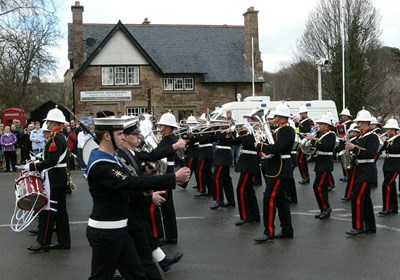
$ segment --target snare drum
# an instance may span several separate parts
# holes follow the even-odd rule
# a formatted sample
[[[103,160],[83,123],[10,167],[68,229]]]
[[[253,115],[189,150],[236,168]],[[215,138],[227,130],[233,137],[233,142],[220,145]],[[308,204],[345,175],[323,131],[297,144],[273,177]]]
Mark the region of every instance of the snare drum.
[[[39,173],[37,172],[24,172],[16,181],[15,186],[15,190],[17,202],[17,206],[21,209],[27,211],[33,210],[38,211],[42,209],[47,203],[48,199],[44,192],[43,181]]]

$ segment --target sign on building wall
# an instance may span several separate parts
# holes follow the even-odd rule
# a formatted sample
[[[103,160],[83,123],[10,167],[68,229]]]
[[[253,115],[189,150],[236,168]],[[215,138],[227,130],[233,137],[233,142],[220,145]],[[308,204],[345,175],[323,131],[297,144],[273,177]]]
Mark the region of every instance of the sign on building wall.
[[[81,91],[80,99],[84,102],[91,101],[130,101],[132,100],[132,96],[131,91]]]

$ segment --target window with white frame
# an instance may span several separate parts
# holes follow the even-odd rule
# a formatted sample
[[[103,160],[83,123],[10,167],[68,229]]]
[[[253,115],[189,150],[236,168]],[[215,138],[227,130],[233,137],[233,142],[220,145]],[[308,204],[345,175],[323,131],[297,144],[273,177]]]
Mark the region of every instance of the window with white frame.
[[[126,109],[126,113],[128,116],[132,115],[137,116],[144,113],[148,113],[148,107],[140,106],[135,106],[133,107],[127,107]]]
[[[167,91],[193,91],[194,89],[194,79],[192,78],[181,78],[175,77],[177,78],[164,78],[164,90]]]
[[[102,85],[116,85],[120,86],[127,85],[139,85],[140,78],[140,74],[139,67],[135,66],[108,66],[106,67],[102,67]]]

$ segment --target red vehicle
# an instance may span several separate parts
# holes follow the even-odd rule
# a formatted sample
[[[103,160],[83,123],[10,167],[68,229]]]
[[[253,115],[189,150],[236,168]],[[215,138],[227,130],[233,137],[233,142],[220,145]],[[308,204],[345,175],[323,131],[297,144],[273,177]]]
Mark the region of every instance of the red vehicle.
[[[2,116],[1,120],[4,125],[10,125],[12,124],[14,119],[16,119],[20,120],[20,122],[21,126],[25,126],[27,123],[27,118],[24,110],[20,108],[7,108],[2,111]]]

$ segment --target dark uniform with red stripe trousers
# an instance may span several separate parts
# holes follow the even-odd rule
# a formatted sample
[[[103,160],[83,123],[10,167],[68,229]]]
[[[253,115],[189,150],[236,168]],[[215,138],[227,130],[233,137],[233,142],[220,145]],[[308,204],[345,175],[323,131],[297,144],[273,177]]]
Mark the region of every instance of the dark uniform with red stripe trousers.
[[[191,177],[194,172],[196,183],[195,189],[196,187],[197,189],[199,184],[198,171],[198,167],[199,147],[199,141],[197,137],[193,136],[190,136],[187,141],[187,145],[185,151],[187,159],[187,166],[191,171]],[[182,188],[186,188],[190,180],[189,178],[189,181],[182,185],[181,186]]]
[[[356,158],[356,165],[354,169],[355,177],[355,182],[351,200],[352,208],[352,225],[354,230],[360,231],[364,230],[371,231],[376,231],[376,227],[373,206],[370,194],[371,190],[371,185],[374,183],[376,175],[376,165],[374,159],[374,157],[379,146],[379,140],[377,135],[368,130],[359,135],[357,143],[353,150]]]
[[[211,133],[198,134],[199,146],[198,169],[197,174],[198,172],[198,188],[199,194],[195,195],[195,197],[207,196],[212,195],[212,169],[214,156],[214,152],[213,143],[215,140],[215,135]]]
[[[307,156],[303,153],[301,149],[299,149],[298,158],[298,165],[300,173],[301,176],[303,180],[298,183],[304,183],[309,182],[309,174]],[[311,119],[307,117],[299,122],[298,126],[299,128],[299,132],[303,134],[308,133],[310,133],[311,129],[312,129],[313,123]]]
[[[386,155],[382,169],[384,174],[384,180],[382,186],[383,208],[379,214],[383,215],[392,214],[398,214],[398,202],[396,188],[396,178],[398,177],[400,169],[400,135],[396,135],[394,140],[392,138],[390,142],[385,141],[382,149],[386,151]]]
[[[353,190],[355,181],[355,175],[354,170],[356,161],[355,160],[354,153],[353,151],[349,151],[350,153],[350,167],[347,172],[348,174],[348,178],[346,186],[345,193],[343,198],[340,199],[344,200],[350,200],[352,195]],[[350,139],[349,142],[356,144],[358,137],[359,136],[357,136]]]
[[[317,202],[321,212],[322,213],[314,217],[324,219],[329,218],[331,210],[328,196],[329,176],[331,176],[333,169],[333,152],[335,147],[336,141],[336,137],[334,132],[329,130],[321,133],[321,137],[311,140],[311,145],[317,149],[317,155],[315,159],[315,164],[314,171],[316,172],[316,176],[314,181],[313,188]]]
[[[273,133],[273,136],[275,144],[269,145],[262,143],[257,145],[257,150],[269,155],[275,155],[272,157],[263,160],[262,172],[265,177],[266,183],[266,187],[263,199],[263,206],[264,234],[270,238],[275,235],[275,226],[274,224],[277,208],[283,235],[289,237],[293,237],[293,229],[291,220],[289,194],[288,188],[290,179],[293,179],[293,169],[290,156],[295,138],[295,130],[286,122],[278,127]]]
[[[164,238],[164,231],[167,244],[168,243],[176,243],[178,236],[176,216],[173,200],[173,194],[171,189],[168,189],[166,195],[166,201],[160,206],[156,206],[155,204],[151,204],[150,209],[150,217],[152,228],[153,234],[156,238],[160,239]],[[168,133],[163,135],[161,140],[157,147],[158,148],[162,148],[170,146],[177,142],[177,137],[172,133]],[[167,167],[166,174],[170,174],[175,172],[174,167],[174,163],[176,152],[167,155]],[[162,213],[162,218],[160,212],[160,208]]]
[[[239,136],[236,141],[241,144],[241,153],[235,168],[235,172],[240,172],[240,175],[236,190],[237,204],[238,202],[240,219],[235,225],[239,225],[250,222],[260,222],[260,214],[257,199],[254,188],[254,184],[256,179],[257,169],[259,169],[258,158],[258,152],[254,145],[255,141],[254,136],[245,130],[239,131]]]
[[[49,204],[51,208],[56,210],[42,210],[39,214],[39,218],[37,242],[43,245],[48,245],[51,243],[54,225],[57,227],[57,239],[59,244],[66,246],[70,246],[71,240],[70,236],[69,219],[66,206],[67,176],[67,162],[68,158],[67,153],[67,142],[63,133],[58,128],[58,131],[53,133],[46,145],[44,151],[44,160],[35,164],[33,163],[30,164],[30,171],[42,171],[48,169],[47,174],[49,178],[50,190],[50,200],[57,202]]]
[[[213,192],[213,198],[216,203],[210,209],[215,209],[221,206],[223,207],[228,206],[235,207],[235,201],[233,188],[232,179],[230,175],[230,168],[232,161],[232,154],[231,149],[235,142],[235,138],[236,131],[228,133],[225,131],[223,132],[217,132],[215,138],[216,136],[215,154],[213,164],[214,168],[213,177],[213,187],[215,188]],[[227,204],[224,204],[224,193],[227,200]]]
[[[373,181],[372,187],[376,188],[378,185],[378,180],[377,176],[378,172],[377,170],[376,163],[375,165],[376,169],[375,178],[374,183]],[[380,135],[382,135],[382,131],[380,127],[377,127],[371,131],[376,134],[379,138]],[[374,159],[375,163],[378,161],[379,158],[381,154],[381,151],[377,151],[375,155],[374,154]]]

